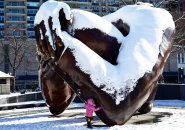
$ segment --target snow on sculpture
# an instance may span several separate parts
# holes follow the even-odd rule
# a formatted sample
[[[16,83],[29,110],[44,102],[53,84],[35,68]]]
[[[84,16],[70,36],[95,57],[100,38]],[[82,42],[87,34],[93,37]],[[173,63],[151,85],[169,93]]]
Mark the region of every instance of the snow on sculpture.
[[[38,51],[38,55],[40,63],[40,79],[41,85],[46,102],[48,103],[50,107],[55,103],[54,109],[50,110],[53,114],[58,114],[65,110],[74,97],[73,89],[82,99],[86,100],[91,97],[95,100],[96,104],[102,108],[97,114],[103,122],[108,125],[123,124],[139,109],[143,106],[148,108],[155,95],[157,82],[162,72],[166,60],[170,52],[172,44],[172,40],[175,28],[173,20],[170,14],[166,11],[162,9],[152,7],[144,4],[138,5],[131,5],[123,7],[117,11],[104,17],[100,17],[89,12],[78,10],[71,10],[69,6],[62,2],[48,1],[41,6],[35,18],[35,26]],[[55,73],[59,77],[53,79],[53,77],[47,78],[49,73]],[[52,100],[56,97],[60,98],[60,94],[63,101],[58,101],[58,99]],[[56,94],[57,89],[61,89],[61,93],[57,93]],[[53,91],[57,96],[51,94]],[[67,86],[66,81],[71,87]],[[52,112],[56,110],[57,112]]]

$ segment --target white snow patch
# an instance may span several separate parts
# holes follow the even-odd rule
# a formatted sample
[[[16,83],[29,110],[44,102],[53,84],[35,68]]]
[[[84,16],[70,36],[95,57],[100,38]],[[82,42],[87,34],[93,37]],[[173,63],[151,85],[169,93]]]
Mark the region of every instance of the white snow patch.
[[[34,101],[22,102],[14,103],[8,104],[10,103],[6,104],[0,104],[1,107],[5,107],[12,106],[17,105],[15,106],[23,105],[36,104],[46,103],[45,102],[44,100],[37,100],[39,101]]]
[[[71,20],[72,18],[72,16],[70,8],[67,4],[63,2],[59,2],[51,0],[48,1],[42,4],[37,13],[35,17],[34,25],[40,24],[42,20],[44,20],[44,24],[48,26],[44,26],[46,27],[46,36],[50,37],[49,38],[49,41],[53,48],[55,48],[54,44],[53,43],[50,30],[48,24],[49,26],[48,21],[49,17],[50,17],[54,18],[52,19],[53,23],[53,29],[56,29],[57,33],[59,33],[58,30],[60,30],[61,32],[61,26],[59,20],[59,12],[62,8],[65,14],[65,16],[67,20]],[[41,31],[41,38],[43,38],[42,33]]]
[[[0,99],[9,97],[21,95],[20,92],[18,93],[13,93],[0,95]]]
[[[161,8],[156,8],[145,5],[128,5],[121,8],[115,12],[105,16],[103,18],[109,21],[114,22],[120,19],[127,23],[131,28],[132,29],[140,33],[142,33],[144,28],[145,30],[146,28],[150,29],[154,29],[154,27],[157,28],[164,30],[169,27],[170,27],[173,29],[175,29],[175,27],[171,14],[167,11]],[[143,30],[138,30],[141,29]]]
[[[17,93],[13,93],[0,95],[0,99],[5,98],[16,96],[24,95],[34,93],[39,93],[37,92],[27,92],[24,94],[19,93],[21,92],[15,92]]]
[[[0,78],[12,78],[14,77],[1,71],[0,72]]]
[[[61,31],[61,26],[59,20],[59,12],[63,7],[66,18],[67,19],[73,21],[72,23],[73,24],[69,26],[69,31],[73,33],[74,30],[77,29],[98,29],[104,33],[105,33],[117,39],[118,43],[122,43],[124,38],[120,31],[113,25],[111,23],[99,16],[90,12],[74,9],[72,10],[71,11],[69,6],[63,2],[49,1],[48,1],[41,5],[41,6],[35,17],[35,21],[34,23],[35,25],[40,24],[41,21],[44,20],[44,22],[46,29],[46,34],[49,38],[49,41],[53,48],[54,50],[55,48],[55,47],[53,43],[50,30],[48,25],[48,21],[49,17],[52,17],[53,26],[53,30],[57,29],[56,30],[56,31],[59,35]],[[42,32],[40,29],[41,37],[43,40]]]
[[[86,11],[75,9],[71,10],[71,11],[73,15],[73,22],[71,26],[69,28],[69,32],[72,32],[72,34],[74,30],[79,29],[97,29],[103,32],[104,33],[116,38],[118,42],[118,43],[122,43],[124,39],[124,38],[120,31],[113,25],[108,21],[97,15],[93,13]]]

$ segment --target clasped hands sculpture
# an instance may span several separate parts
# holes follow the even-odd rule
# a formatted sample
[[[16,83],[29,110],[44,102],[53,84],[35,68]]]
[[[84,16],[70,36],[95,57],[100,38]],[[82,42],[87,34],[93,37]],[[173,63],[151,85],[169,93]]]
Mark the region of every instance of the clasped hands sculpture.
[[[88,98],[93,98],[98,107],[103,108],[96,112],[96,113],[101,120],[106,124],[110,126],[115,125],[122,125],[137,111],[142,113],[146,113],[150,111],[152,107],[152,100],[154,99],[157,89],[157,82],[159,79],[163,70],[164,64],[171,50],[175,27],[171,15],[166,11],[162,9],[158,9],[145,4],[137,5],[132,5],[123,7],[114,13],[101,17],[92,13],[80,10],[71,9],[68,5],[62,2],[48,1],[42,4],[35,18],[35,29],[37,44],[37,52],[39,63],[39,81],[44,98],[52,114],[57,115],[63,112],[73,100],[77,93],[83,101],[87,101]]]

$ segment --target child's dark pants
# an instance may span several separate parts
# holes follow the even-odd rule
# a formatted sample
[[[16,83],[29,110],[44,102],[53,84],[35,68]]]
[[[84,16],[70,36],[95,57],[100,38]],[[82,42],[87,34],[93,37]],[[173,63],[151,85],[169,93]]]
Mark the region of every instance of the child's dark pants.
[[[87,124],[87,128],[93,128],[91,123],[92,119],[93,118],[87,117],[86,118]]]

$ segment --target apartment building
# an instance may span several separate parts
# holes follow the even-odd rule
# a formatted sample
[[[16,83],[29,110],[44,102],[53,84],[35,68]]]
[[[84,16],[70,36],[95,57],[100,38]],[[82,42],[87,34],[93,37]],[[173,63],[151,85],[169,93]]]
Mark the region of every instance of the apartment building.
[[[97,14],[98,15],[103,16],[110,13],[114,12],[120,8],[125,5],[129,5],[133,4],[133,0],[93,0],[91,1],[92,3],[92,12]]]
[[[0,38],[2,39],[4,36],[4,32],[13,25],[20,29],[19,30],[16,35],[19,36],[28,36],[28,38],[32,40],[30,40],[29,44],[35,44],[34,37],[35,39],[34,24],[35,14],[36,14],[41,4],[47,0],[0,0]],[[65,2],[70,5],[71,8],[75,8],[93,12],[101,16],[111,13],[123,6],[133,4],[134,0],[66,0],[63,2]],[[23,62],[20,68],[18,69],[16,78],[18,82],[16,83],[21,86],[22,84],[25,86],[29,85],[33,85],[37,86],[38,84],[38,73],[38,64],[35,57],[36,57],[35,52],[34,53],[34,54],[27,52],[24,57]],[[164,71],[165,76],[168,76],[169,80],[172,77],[176,76],[177,78],[178,72],[178,68],[183,66],[185,69],[185,59],[182,58],[182,54],[178,56],[179,55],[175,54],[168,60],[165,66]],[[5,72],[7,73],[11,72],[9,65],[6,61],[6,60],[2,63],[1,57],[2,58],[3,57],[0,53],[0,70]],[[143,0],[144,2],[148,2],[152,3],[157,1],[151,0]],[[0,52],[2,52],[1,48],[0,47]],[[64,1],[62,0],[57,0],[60,1]]]
[[[34,17],[39,8],[42,1],[38,0],[1,0],[0,3],[0,34],[1,42],[5,43],[6,48],[2,49],[2,47],[0,48],[1,53],[0,60],[0,70],[5,72],[7,73],[11,73],[12,69],[9,64],[5,55],[1,55],[3,51],[9,51],[11,54],[11,50],[9,46],[10,41],[6,39],[11,39],[11,35],[8,33],[12,31],[17,38],[15,39],[19,40],[18,36],[19,37],[26,37],[25,40],[27,37],[26,44],[31,44],[27,46],[33,45],[35,51],[35,41],[33,38],[35,37],[34,26]],[[25,82],[27,77],[33,84],[38,84],[37,77],[37,72],[38,64],[35,57],[36,57],[34,53],[34,56],[29,49],[25,48],[24,50],[25,52],[24,57],[22,61],[22,64],[17,71],[17,75],[16,77],[17,81],[22,81],[19,83]],[[12,30],[16,29],[16,31],[15,32]],[[28,61],[32,61],[30,62],[28,64]]]
[[[0,0],[0,38],[1,38],[3,33],[4,27],[4,0]]]
[[[19,32],[18,30],[16,36],[23,35],[29,35],[27,36],[32,37],[34,36],[33,25],[34,19],[34,15],[35,15],[37,11],[40,6],[40,2],[42,1],[36,0],[38,1],[32,0],[3,0],[1,5],[4,5],[4,8],[2,8],[4,15],[1,14],[1,18],[2,16],[4,20],[4,28],[5,30],[12,27],[12,25],[17,27],[18,29],[19,27]]]

